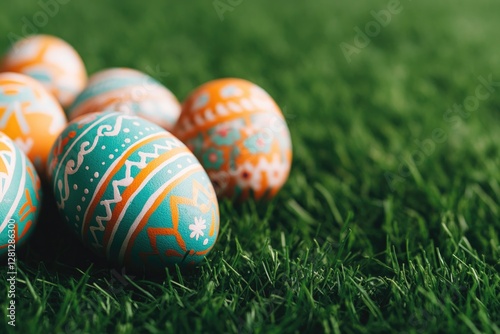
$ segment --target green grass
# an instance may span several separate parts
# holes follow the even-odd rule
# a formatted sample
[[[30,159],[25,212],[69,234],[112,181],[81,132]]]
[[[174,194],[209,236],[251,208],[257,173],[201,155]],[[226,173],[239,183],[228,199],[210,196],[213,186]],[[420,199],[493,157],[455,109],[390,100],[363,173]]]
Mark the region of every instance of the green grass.
[[[129,66],[151,73],[183,100],[193,88],[216,77],[243,77],[263,86],[286,112],[294,146],[293,168],[288,183],[272,203],[246,203],[240,206],[221,201],[221,233],[215,249],[199,269],[184,274],[172,269],[165,278],[144,278],[114,270],[92,256],[62,228],[47,193],[42,220],[31,243],[19,254],[15,331],[1,319],[1,333],[320,333],[500,333],[500,170],[500,85],[469,115],[447,114],[448,109],[474,95],[480,76],[500,82],[499,3],[494,1],[401,1],[403,10],[348,63],[338,45],[353,42],[355,26],[362,28],[372,19],[369,11],[386,9],[388,1],[243,1],[220,20],[210,1],[72,1],[68,3],[39,31],[64,37],[80,52],[90,73],[110,66]],[[21,33],[23,15],[30,19],[41,8],[33,1],[12,1],[0,12],[1,48],[8,47],[7,32]],[[432,140],[435,129],[446,136],[423,157],[413,154],[421,142]],[[0,284],[0,307],[4,314],[7,306],[6,285]],[[4,280],[6,269],[0,269],[0,279]]]

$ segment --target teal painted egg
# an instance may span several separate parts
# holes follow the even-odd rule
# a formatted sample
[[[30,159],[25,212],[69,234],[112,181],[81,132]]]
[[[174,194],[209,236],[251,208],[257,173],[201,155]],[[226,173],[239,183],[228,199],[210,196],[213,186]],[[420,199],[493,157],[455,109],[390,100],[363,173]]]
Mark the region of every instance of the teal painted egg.
[[[33,165],[26,156],[8,136],[0,131],[0,257],[5,256],[9,252],[16,250],[25,243],[32,233],[36,224],[39,212],[42,194],[41,189],[40,180]]]
[[[219,230],[219,212],[216,194],[206,173],[196,158],[182,142],[161,127],[140,117],[116,112],[105,112],[86,115],[71,122],[58,138],[50,153],[48,169],[57,204],[63,218],[72,230],[89,248],[116,264],[137,270],[156,271],[175,264],[190,265],[199,263],[209,252],[216,242]]]
[[[83,92],[79,95],[71,107],[68,113],[68,118],[72,120],[82,115],[93,112],[110,111],[119,111],[127,114],[140,116],[157,124],[167,130],[171,130],[180,115],[180,103],[170,90],[154,79],[146,74],[133,69],[123,68],[113,68],[101,71],[91,76],[87,86]]]

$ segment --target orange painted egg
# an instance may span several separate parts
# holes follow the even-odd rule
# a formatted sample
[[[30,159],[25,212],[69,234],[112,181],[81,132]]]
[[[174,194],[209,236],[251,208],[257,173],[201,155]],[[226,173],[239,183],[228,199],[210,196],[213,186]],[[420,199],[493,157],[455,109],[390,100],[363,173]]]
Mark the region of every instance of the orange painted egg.
[[[37,81],[25,75],[16,73],[8,73],[0,73],[0,130],[13,139],[16,144],[24,151],[35,166],[40,176],[44,179],[46,162],[51,147],[57,137],[66,126],[67,122],[64,112],[61,107],[52,95]]]
[[[180,139],[194,152],[206,170],[219,196],[242,199],[252,197],[256,199],[273,197],[287,180],[291,165],[292,152],[290,134],[281,110],[272,98],[260,87],[250,82],[240,79],[219,79],[205,84],[194,91],[183,104],[181,116],[173,132]]]
[[[8,136],[0,132],[0,258],[7,254],[11,258],[11,253],[15,255],[15,251],[26,242],[34,230],[40,210],[41,196],[41,189],[40,180],[32,164],[26,156]]]
[[[180,113],[180,104],[172,92],[160,83],[148,75],[137,70],[125,68],[114,68],[101,71],[91,76],[87,87],[78,97],[70,109],[67,117],[72,120],[80,116],[91,112],[112,111],[119,111],[128,114],[142,117],[157,124],[167,130],[171,130],[178,118]]]
[[[87,77],[85,66],[81,58],[72,46],[63,40],[53,36],[45,35],[34,35],[21,40],[14,44],[3,59],[0,72],[15,72],[24,74],[30,76],[39,81],[44,85],[47,90],[53,94],[64,108],[69,106],[86,85]]]

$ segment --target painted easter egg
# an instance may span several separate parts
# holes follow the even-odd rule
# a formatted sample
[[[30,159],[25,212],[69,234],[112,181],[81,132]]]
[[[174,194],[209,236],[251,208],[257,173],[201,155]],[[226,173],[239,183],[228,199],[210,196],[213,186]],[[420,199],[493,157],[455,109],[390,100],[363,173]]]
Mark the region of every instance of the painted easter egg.
[[[84,91],[80,94],[69,110],[68,117],[71,120],[84,114],[92,112],[111,111],[118,111],[145,118],[157,124],[165,129],[170,130],[176,122],[180,113],[180,105],[176,97],[165,87],[160,83],[148,75],[137,70],[125,68],[113,68],[98,72],[90,77],[88,85]]]
[[[41,189],[40,180],[34,167],[26,156],[8,136],[0,132],[0,258],[9,252],[16,250],[25,243],[32,233],[36,224],[39,212],[41,200]]]
[[[16,73],[0,73],[0,130],[9,136],[24,151],[35,166],[40,176],[44,179],[46,162],[49,152],[56,138],[65,127],[67,122],[64,112],[59,104],[52,95],[48,93],[44,87],[37,81],[25,75]]]
[[[1,69],[2,72],[15,72],[24,74],[32,77],[42,83],[48,91],[52,93],[64,108],[69,106],[86,85],[87,77],[85,66],[81,58],[72,46],[63,40],[53,36],[45,35],[33,35],[15,43],[5,56],[2,62]]]
[[[205,84],[194,91],[184,103],[181,115],[173,133],[193,151],[207,171],[219,196],[242,199],[252,197],[256,199],[269,198],[275,195],[287,180],[291,165],[292,154],[290,133],[282,113],[273,99],[260,87],[250,82],[240,79],[219,79]]]
[[[56,141],[50,154],[48,167],[57,204],[63,219],[90,249],[118,265],[138,270],[157,271],[174,264],[187,265],[199,263],[215,244],[219,229],[219,215],[217,198],[208,176],[196,158],[181,141],[157,125],[142,118],[117,112],[90,113],[72,121]]]

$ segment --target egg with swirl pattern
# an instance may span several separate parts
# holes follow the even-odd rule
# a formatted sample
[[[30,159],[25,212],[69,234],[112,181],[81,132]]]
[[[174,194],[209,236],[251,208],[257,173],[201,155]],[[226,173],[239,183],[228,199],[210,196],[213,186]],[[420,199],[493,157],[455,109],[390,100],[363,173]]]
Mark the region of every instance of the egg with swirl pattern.
[[[215,192],[206,173],[196,158],[181,141],[159,126],[142,118],[117,112],[104,112],[85,115],[72,121],[59,137],[53,147],[49,159],[48,169],[59,211],[71,230],[94,252],[105,257],[114,264],[138,271],[157,272],[173,265],[190,266],[201,262],[215,244],[219,230],[219,210]]]

